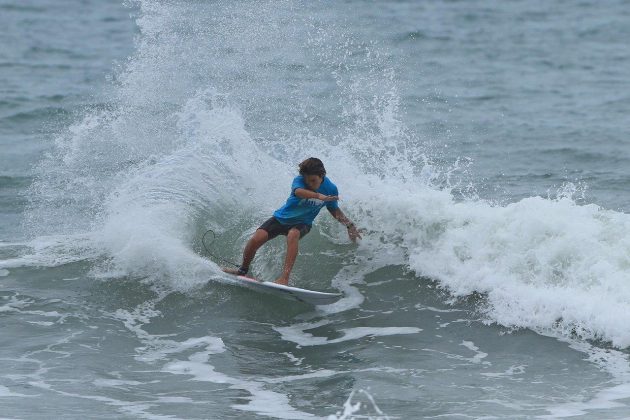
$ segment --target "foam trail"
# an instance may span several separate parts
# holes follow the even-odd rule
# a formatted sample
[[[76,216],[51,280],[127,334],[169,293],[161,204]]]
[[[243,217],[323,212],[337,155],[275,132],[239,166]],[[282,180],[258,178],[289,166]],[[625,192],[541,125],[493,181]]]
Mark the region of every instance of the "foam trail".
[[[333,339],[329,339],[326,337],[316,336],[305,331],[331,324],[330,320],[320,320],[320,321],[301,323],[288,326],[278,327],[273,327],[274,330],[281,334],[282,339],[293,342],[300,346],[315,346],[333,344],[361,338],[368,336],[371,337],[395,335],[415,334],[421,332],[422,329],[415,327],[359,327],[339,329],[343,336]]]

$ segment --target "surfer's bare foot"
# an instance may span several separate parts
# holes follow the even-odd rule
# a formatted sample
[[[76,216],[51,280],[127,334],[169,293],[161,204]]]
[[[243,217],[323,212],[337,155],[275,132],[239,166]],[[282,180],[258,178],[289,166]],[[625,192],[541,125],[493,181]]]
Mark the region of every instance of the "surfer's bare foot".
[[[236,268],[226,267],[222,267],[222,271],[223,271],[226,273],[237,275],[241,275],[242,273]]]
[[[289,280],[288,275],[287,277],[283,276],[280,276],[275,282],[275,283],[283,285],[288,286]]]

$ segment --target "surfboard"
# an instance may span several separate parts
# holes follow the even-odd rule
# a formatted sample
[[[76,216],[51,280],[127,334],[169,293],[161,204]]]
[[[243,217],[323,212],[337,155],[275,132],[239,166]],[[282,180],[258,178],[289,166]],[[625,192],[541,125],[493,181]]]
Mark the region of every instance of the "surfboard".
[[[278,284],[273,282],[261,281],[252,277],[235,274],[230,275],[238,284],[256,291],[274,295],[286,299],[298,301],[314,305],[325,305],[333,303],[340,299],[343,295],[339,293],[333,293],[314,291],[306,289]]]

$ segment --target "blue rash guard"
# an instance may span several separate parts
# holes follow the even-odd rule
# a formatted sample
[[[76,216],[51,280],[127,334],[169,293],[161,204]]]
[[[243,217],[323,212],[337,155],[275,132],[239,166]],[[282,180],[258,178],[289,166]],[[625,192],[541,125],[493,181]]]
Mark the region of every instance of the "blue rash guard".
[[[274,212],[273,215],[280,223],[285,225],[306,224],[310,226],[317,215],[324,205],[330,210],[338,209],[338,201],[329,201],[325,202],[318,199],[301,199],[295,195],[295,190],[298,188],[308,189],[304,181],[304,177],[300,175],[294,178],[291,188],[291,193],[285,204]],[[331,195],[338,196],[338,191],[336,185],[325,176],[320,186],[315,192],[327,195]]]

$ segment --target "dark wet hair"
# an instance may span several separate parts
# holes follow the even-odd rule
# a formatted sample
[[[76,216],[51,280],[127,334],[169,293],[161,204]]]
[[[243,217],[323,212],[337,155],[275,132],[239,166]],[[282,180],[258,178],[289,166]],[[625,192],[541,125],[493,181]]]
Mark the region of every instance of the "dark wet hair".
[[[309,175],[317,175],[322,177],[322,178],[326,175],[326,171],[322,162],[320,159],[314,157],[310,157],[299,164],[299,171],[300,175],[304,176]]]

